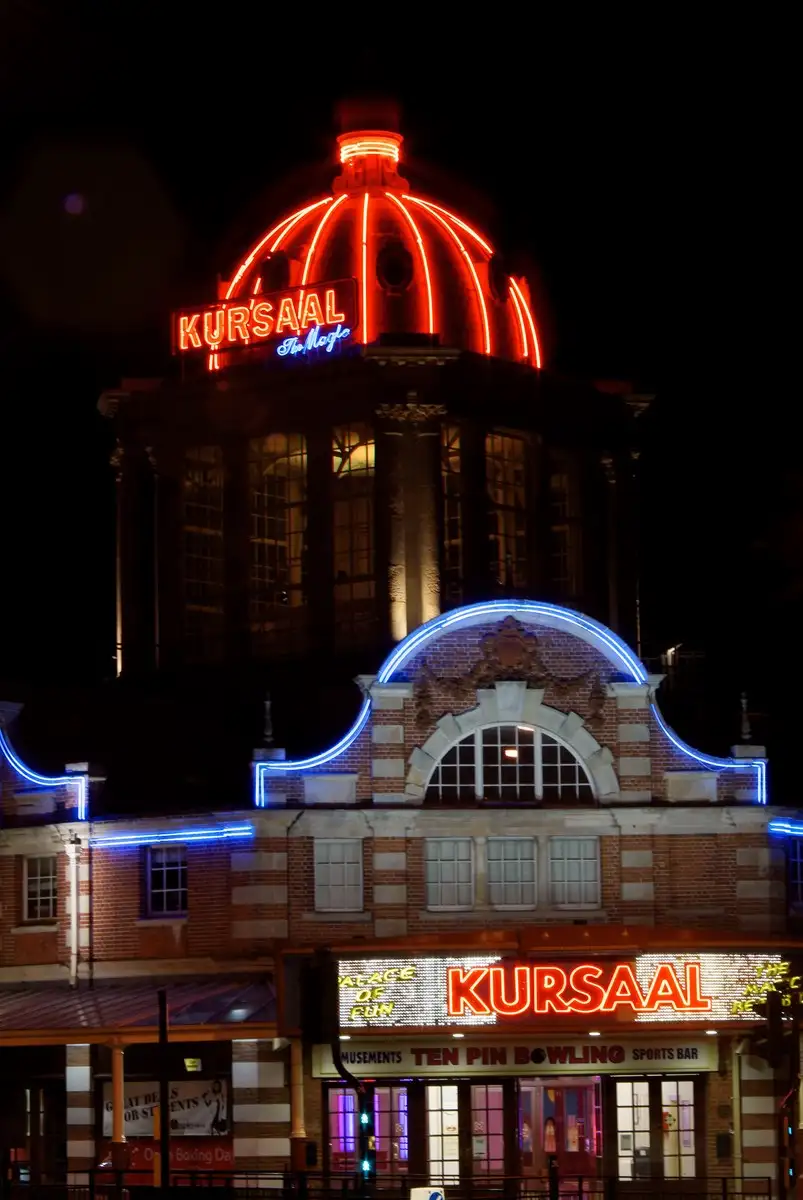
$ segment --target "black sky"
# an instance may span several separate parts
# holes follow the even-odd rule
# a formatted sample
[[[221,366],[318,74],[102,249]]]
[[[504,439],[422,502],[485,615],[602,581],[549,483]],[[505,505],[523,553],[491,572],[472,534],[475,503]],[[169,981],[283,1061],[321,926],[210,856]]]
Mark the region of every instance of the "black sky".
[[[743,437],[747,384],[734,365],[744,357],[746,338],[741,292],[762,251],[752,188],[746,186],[745,136],[757,121],[763,99],[744,69],[745,55],[763,56],[756,30],[696,26],[691,37],[677,14],[652,12],[650,26],[573,9],[560,29],[550,9],[484,11],[450,8],[447,20],[427,10],[218,6],[216,24],[202,26],[201,10],[183,5],[18,3],[0,7],[0,103],[4,126],[0,174],[0,503],[5,545],[0,578],[0,678],[20,688],[99,679],[111,673],[113,490],[108,466],[109,434],[95,408],[100,391],[130,374],[157,372],[168,348],[168,310],[230,269],[232,248],[276,214],[253,203],[283,177],[331,155],[335,102],[363,90],[384,91],[400,100],[409,151],[489,196],[494,236],[537,263],[551,363],[568,372],[627,379],[656,394],[648,455],[651,550],[646,592],[654,650],[680,639],[722,660],[765,603],[754,575],[733,565],[763,533],[766,511],[761,411]],[[740,675],[761,693],[763,653],[742,641]],[[761,171],[761,144],[753,141],[750,162]],[[81,196],[81,213],[65,211],[69,196]]]

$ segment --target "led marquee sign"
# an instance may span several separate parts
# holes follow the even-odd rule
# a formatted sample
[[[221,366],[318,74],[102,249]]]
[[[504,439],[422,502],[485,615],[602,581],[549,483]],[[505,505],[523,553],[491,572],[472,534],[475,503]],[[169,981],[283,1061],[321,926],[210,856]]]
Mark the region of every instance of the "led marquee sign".
[[[606,1017],[617,1023],[702,1022],[706,1024],[757,1019],[752,1004],[788,975],[789,966],[777,955],[711,953],[680,954],[646,954],[626,961],[606,959],[555,963],[543,959],[520,963],[495,957],[341,960],[338,968],[341,1029],[505,1026],[586,1022],[591,1014]]]
[[[257,295],[242,301],[228,302],[173,313],[173,346],[176,353],[229,351],[276,343],[275,350],[281,357],[307,354],[311,349],[331,353],[334,347],[348,339],[358,322],[356,281],[349,279]]]

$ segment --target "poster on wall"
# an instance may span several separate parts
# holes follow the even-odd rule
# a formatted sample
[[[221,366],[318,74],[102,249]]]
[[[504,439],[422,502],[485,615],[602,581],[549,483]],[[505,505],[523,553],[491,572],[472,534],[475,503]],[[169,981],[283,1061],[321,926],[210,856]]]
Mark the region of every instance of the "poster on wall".
[[[193,1080],[170,1083],[170,1128],[172,1136],[199,1137],[223,1137],[230,1133],[228,1110],[228,1089],[226,1080]],[[159,1100],[159,1085],[155,1082],[126,1082],[124,1096],[124,1132],[126,1137],[151,1137],[153,1133],[153,1114]],[[112,1136],[112,1084],[104,1083],[103,1106],[103,1136]]]

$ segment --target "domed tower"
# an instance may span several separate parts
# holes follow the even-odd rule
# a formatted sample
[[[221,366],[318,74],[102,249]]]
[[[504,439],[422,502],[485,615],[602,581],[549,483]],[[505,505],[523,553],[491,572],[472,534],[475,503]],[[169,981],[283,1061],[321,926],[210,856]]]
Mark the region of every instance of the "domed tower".
[[[304,289],[328,281],[354,279],[355,293],[353,340],[363,345],[390,344],[407,334],[425,335],[438,344],[541,368],[541,352],[526,279],[508,274],[489,240],[449,208],[415,193],[400,172],[403,138],[398,132],[363,130],[341,134],[336,140],[340,172],[333,181],[331,194],[306,203],[271,226],[257,241],[222,288],[222,300],[251,304],[266,291],[297,288],[298,318],[304,333],[325,310],[306,310]],[[275,326],[261,341],[277,336]],[[185,333],[181,349],[189,349]]]
[[[527,279],[505,267],[491,237],[467,214],[421,190],[406,176],[401,133],[363,121],[337,136],[331,190],[302,200],[268,224],[229,272],[212,303],[172,316],[176,371],[162,381],[128,381],[100,402],[116,425],[118,488],[118,665],[128,671],[193,662],[232,663],[320,653],[379,653],[436,613],[468,601],[528,595],[569,603],[631,633],[627,556],[617,547],[624,486],[628,479],[627,405],[621,395],[551,378],[545,366]]]

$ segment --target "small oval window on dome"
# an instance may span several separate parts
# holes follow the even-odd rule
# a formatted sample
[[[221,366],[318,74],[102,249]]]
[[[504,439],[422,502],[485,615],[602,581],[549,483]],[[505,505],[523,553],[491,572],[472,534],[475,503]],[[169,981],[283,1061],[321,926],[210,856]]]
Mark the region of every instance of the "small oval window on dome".
[[[289,260],[284,251],[280,250],[265,259],[261,265],[262,293],[284,290],[289,286],[290,266]]]
[[[387,243],[379,252],[376,265],[378,282],[382,288],[391,293],[398,293],[407,289],[411,284],[413,277],[413,261],[412,256],[401,242],[393,241]]]
[[[503,257],[498,253],[494,253],[489,262],[489,282],[492,295],[497,301],[504,302],[508,299],[510,292],[509,271]]]

